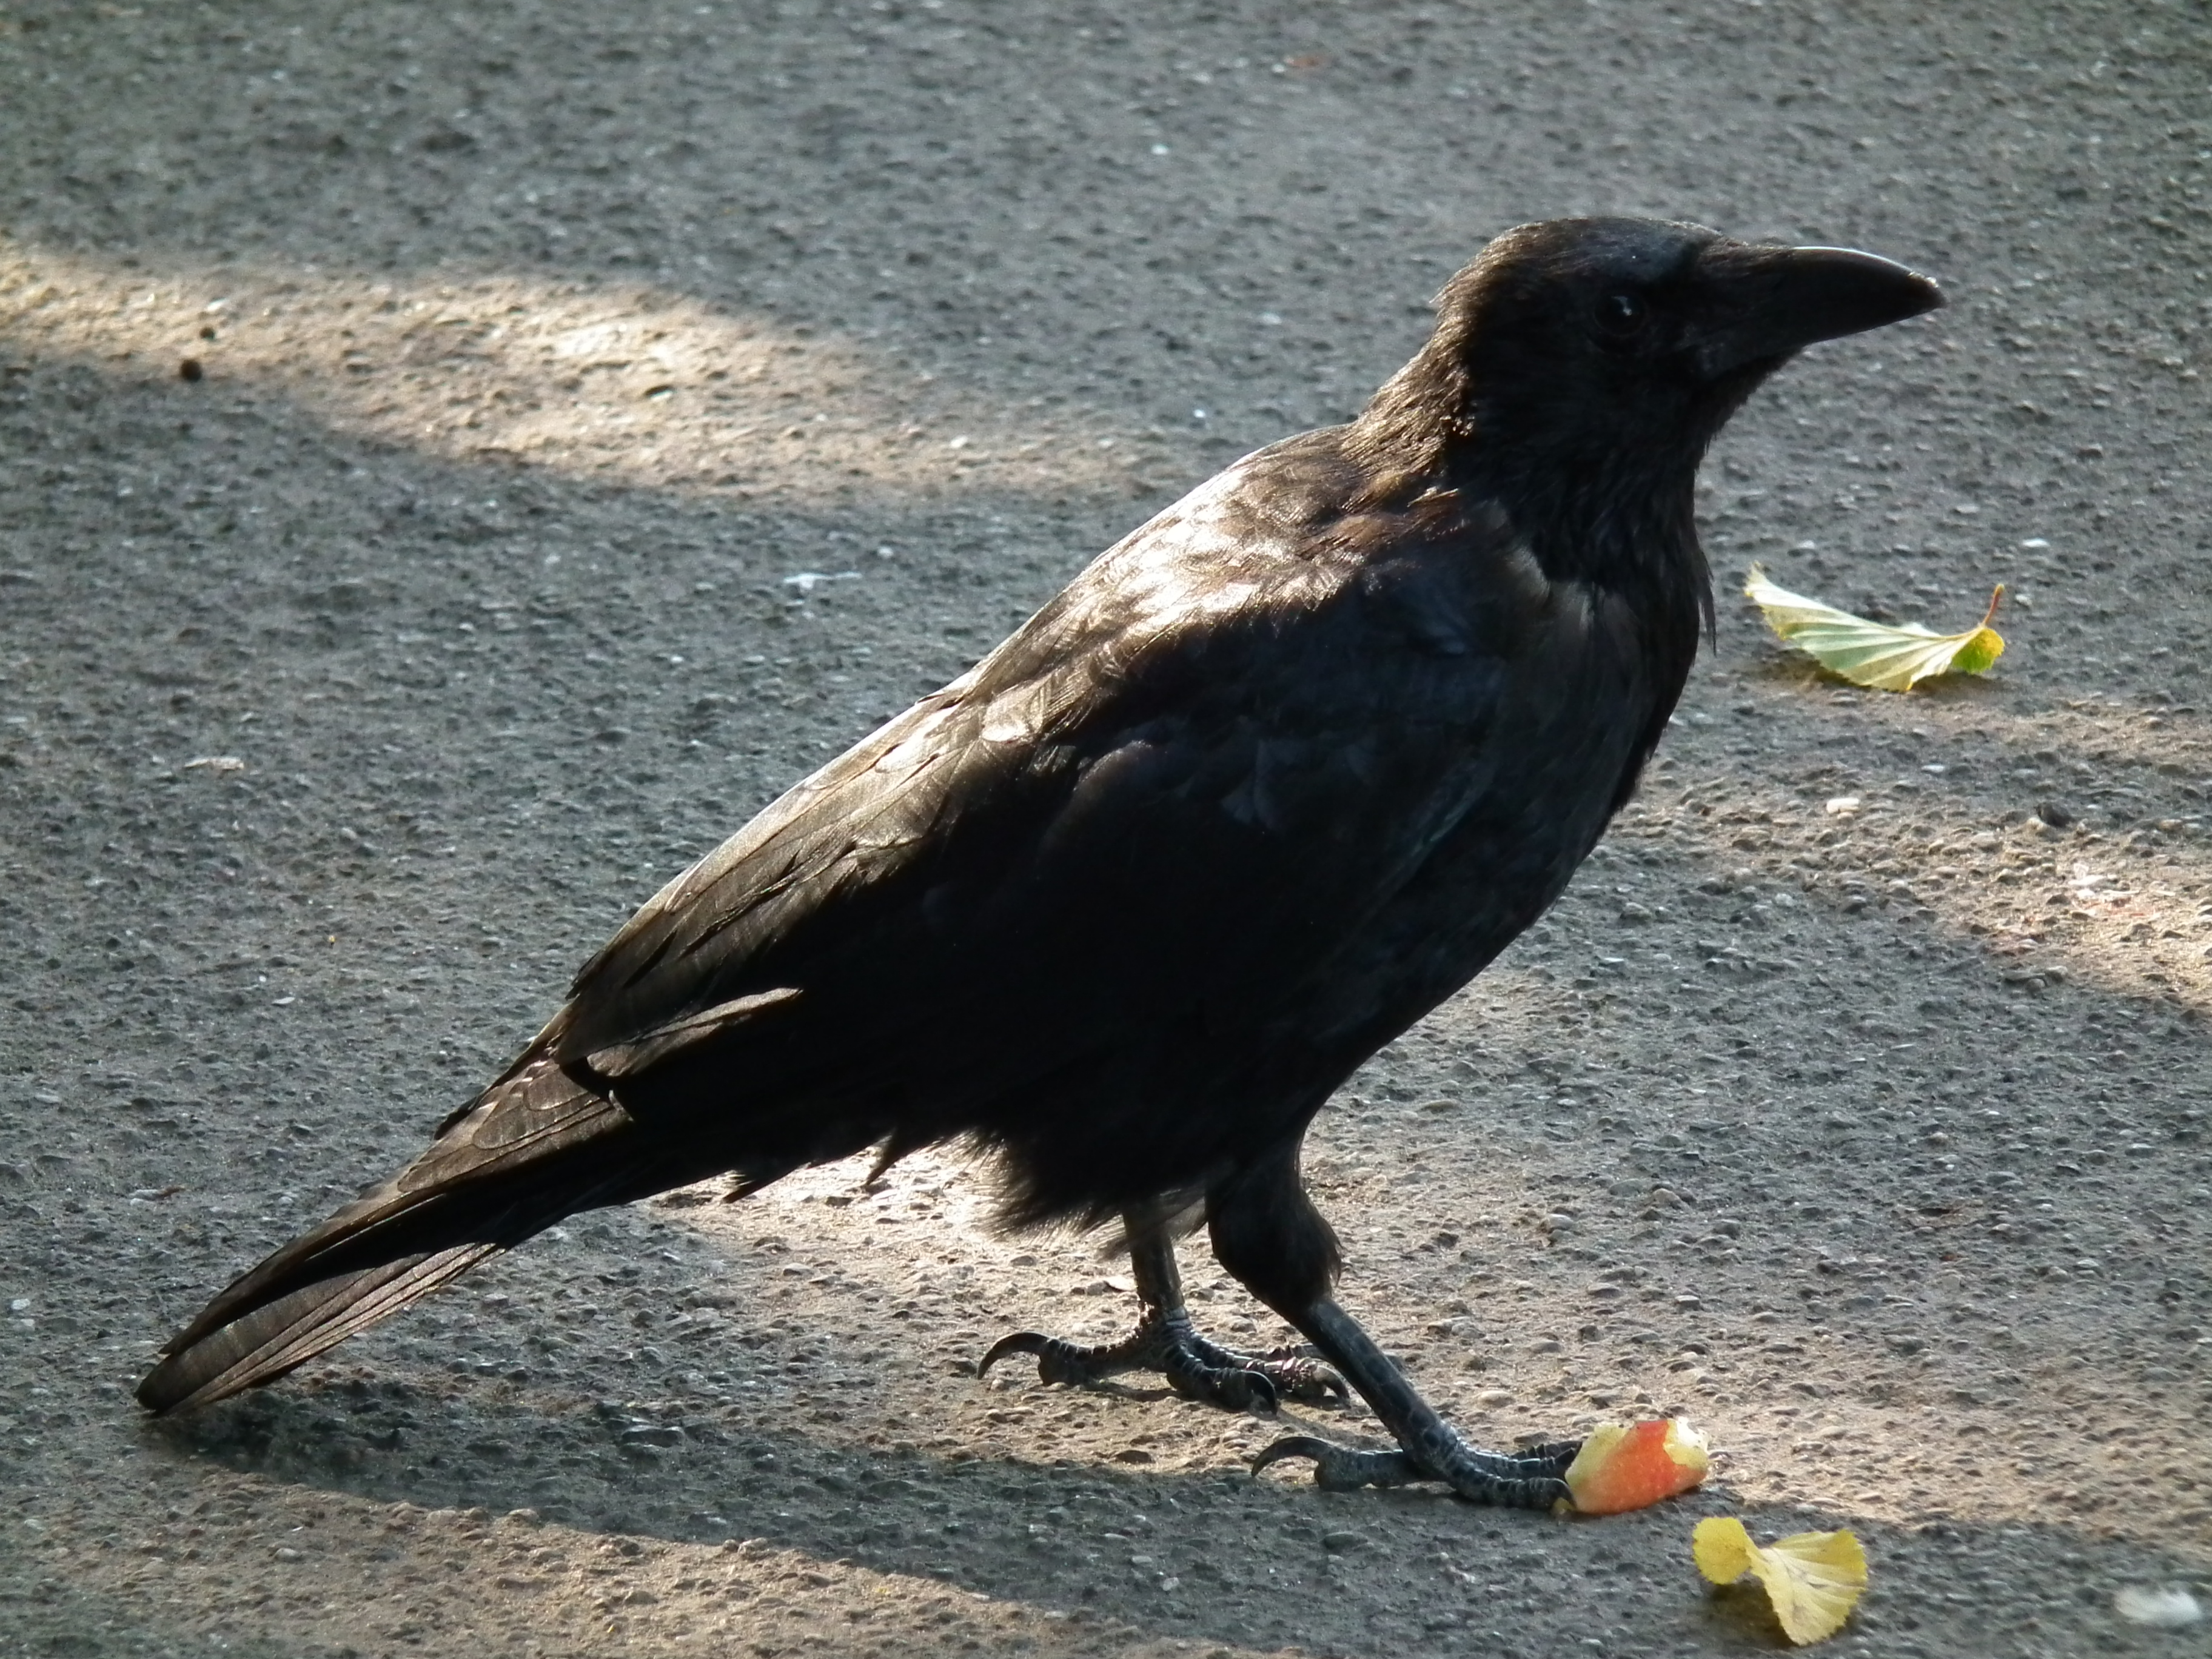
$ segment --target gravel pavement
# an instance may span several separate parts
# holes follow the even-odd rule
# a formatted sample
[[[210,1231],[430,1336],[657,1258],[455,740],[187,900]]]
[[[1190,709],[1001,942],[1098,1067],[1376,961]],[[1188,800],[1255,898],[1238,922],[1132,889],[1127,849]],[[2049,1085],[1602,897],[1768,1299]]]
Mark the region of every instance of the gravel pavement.
[[[1860,1533],[1874,1587],[1837,1650],[1889,1659],[2203,1654],[2206,1633],[2125,1623],[2116,1590],[2212,1585],[2212,1229],[2207,582],[2212,12],[2206,5],[1589,3],[574,3],[0,4],[0,1656],[1323,1655],[1737,1655],[1781,1644],[1755,1601],[1702,1589],[1688,1559],[1697,1516]],[[1124,1269],[1089,1240],[994,1235],[982,1172],[923,1157],[871,1192],[854,1166],[811,1171],[737,1206],[703,1189],[577,1220],[265,1393],[170,1427],[143,1423],[127,1394],[157,1341],[233,1273],[400,1161],[550,1012],[571,970],[635,904],[804,772],[972,660],[1109,541],[1249,447],[1349,414],[1424,335],[1428,296],[1497,229],[1586,210],[1694,217],[1736,234],[1862,245],[1936,274],[1950,310],[1807,354],[1734,422],[1699,485],[1721,626],[1643,793],[1549,919],[1346,1089],[1312,1143],[1313,1185],[1350,1247],[1345,1298],[1471,1432],[1500,1442],[1662,1407],[1689,1412],[1724,1454],[1703,1492],[1632,1517],[1574,1523],[1244,1473],[1279,1427],[1137,1388],[1071,1393],[973,1361],[1011,1327],[1105,1337],[1129,1318]],[[1771,641],[1735,592],[1754,558],[1791,588],[1959,628],[2006,581],[2008,652],[1988,678],[1894,697],[1836,687]],[[1196,1309],[1217,1336],[1272,1341],[1273,1322],[1191,1249]]]

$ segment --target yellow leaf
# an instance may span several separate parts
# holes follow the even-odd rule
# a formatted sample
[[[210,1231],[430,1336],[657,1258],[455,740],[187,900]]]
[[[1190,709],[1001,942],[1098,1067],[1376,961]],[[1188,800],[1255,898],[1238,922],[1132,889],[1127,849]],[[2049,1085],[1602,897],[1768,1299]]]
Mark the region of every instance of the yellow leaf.
[[[1764,1587],[1786,1636],[1793,1644],[1804,1644],[1826,1639],[1841,1628],[1865,1589],[1868,1575],[1864,1554],[1856,1535],[1848,1530],[1791,1534],[1764,1547],[1755,1545],[1741,1521],[1729,1517],[1711,1517],[1699,1522],[1693,1533],[1692,1553],[1701,1574],[1715,1583],[1730,1584],[1747,1572],[1755,1574]]]
[[[1745,594],[1761,607],[1771,627],[1781,637],[1807,652],[1826,668],[1852,683],[1874,689],[1905,692],[1922,679],[1946,673],[1979,674],[1990,669],[2005,648],[2004,640],[1990,624],[2005,590],[1998,585],[1981,623],[1960,633],[1942,635],[1917,624],[1881,624],[1778,587],[1755,565],[1746,580]]]

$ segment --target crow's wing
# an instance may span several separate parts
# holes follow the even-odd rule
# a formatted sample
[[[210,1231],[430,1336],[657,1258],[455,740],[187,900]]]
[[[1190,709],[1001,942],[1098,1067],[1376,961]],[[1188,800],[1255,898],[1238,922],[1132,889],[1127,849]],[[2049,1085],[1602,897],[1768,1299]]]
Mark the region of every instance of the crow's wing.
[[[957,1006],[1018,1018],[1034,1062],[1073,1040],[1108,1042],[1127,1023],[1204,998],[1260,1000],[1313,970],[1401,885],[1496,774],[1488,738],[1504,681],[1553,633],[1554,594],[1492,517],[1470,520],[1449,501],[1387,510],[1347,507],[1348,490],[1313,488],[1316,457],[1289,445],[1247,459],[1111,550],[989,659],[814,775],[654,896],[582,970],[542,1050],[613,1073],[648,1051],[662,1064],[678,1054],[686,1021],[714,1043],[713,1009],[781,993],[784,1015],[858,1018],[835,1064],[863,1067],[867,1043],[937,1026]],[[744,1027],[774,1030],[775,1012]]]

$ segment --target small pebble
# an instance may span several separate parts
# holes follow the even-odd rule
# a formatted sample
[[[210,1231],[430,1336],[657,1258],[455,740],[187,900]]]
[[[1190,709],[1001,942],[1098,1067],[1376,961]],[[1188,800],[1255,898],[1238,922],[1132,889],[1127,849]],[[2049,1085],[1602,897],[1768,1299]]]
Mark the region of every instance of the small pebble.
[[[2114,1608],[2120,1617],[2131,1622],[2156,1628],[2178,1629],[2198,1623],[2203,1617],[2203,1607],[2188,1590],[2176,1588],[2152,1589],[2131,1586],[2120,1589],[2114,1596]]]

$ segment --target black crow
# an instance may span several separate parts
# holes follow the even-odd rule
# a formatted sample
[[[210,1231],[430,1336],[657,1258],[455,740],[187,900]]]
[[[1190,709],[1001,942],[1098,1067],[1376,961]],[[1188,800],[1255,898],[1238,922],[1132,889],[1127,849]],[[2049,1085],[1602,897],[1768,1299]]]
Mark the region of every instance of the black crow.
[[[1861,252],[1747,245],[1692,225],[1589,218],[1528,225],[1500,235],[1443,289],[1434,336],[1349,424],[1296,435],[1239,460],[1115,545],[980,664],[822,768],[650,900],[579,973],[567,1001],[502,1076],[446,1121],[414,1164],[240,1278],[172,1340],[137,1395],[154,1411],[203,1404],[265,1382],[567,1216],[726,1174],[752,1191],[799,1167],[875,1149],[880,1164],[955,1136],[996,1154],[1011,1225],[1124,1222],[1144,1312],[1127,1342],[1091,1350],[1023,1332],[991,1352],[1034,1353],[1047,1379],[1077,1381],[1150,1367],[1187,1393],[1237,1406],[1356,1389],[1397,1441],[1395,1451],[1286,1442],[1331,1486],[1435,1480],[1477,1501],[1547,1504],[1573,1446],[1510,1455],[1470,1449],[1332,1299],[1338,1244],[1301,1188],[1299,1146],[1313,1115],[1362,1062],[1468,981],[1552,903],[1632,791],[1682,688],[1712,602],[1692,516],[1692,477],[1705,447],[1755,386],[1803,345],[1911,317],[1942,302],[1928,279]],[[1310,1352],[1237,1354],[1194,1331],[1177,1286],[1176,1228],[1201,1214],[1221,1265],[1310,1340]]]

